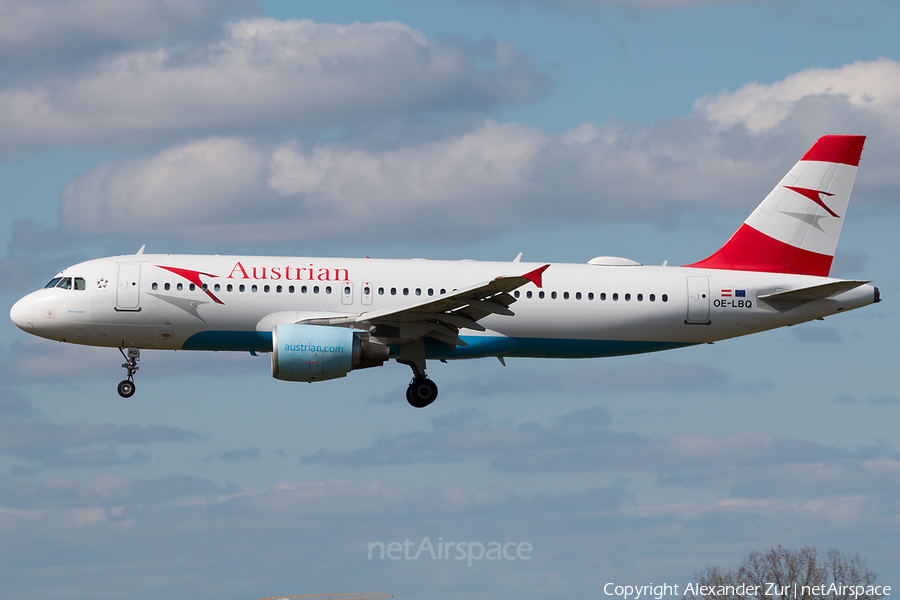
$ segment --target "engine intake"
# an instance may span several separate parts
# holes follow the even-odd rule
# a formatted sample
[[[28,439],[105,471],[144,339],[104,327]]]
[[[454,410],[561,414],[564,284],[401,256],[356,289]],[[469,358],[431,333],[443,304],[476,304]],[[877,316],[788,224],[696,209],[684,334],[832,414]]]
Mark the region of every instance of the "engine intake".
[[[352,370],[380,366],[388,359],[389,347],[367,341],[368,334],[339,327],[298,324],[282,324],[273,328],[272,376],[278,380],[312,382],[344,377]]]

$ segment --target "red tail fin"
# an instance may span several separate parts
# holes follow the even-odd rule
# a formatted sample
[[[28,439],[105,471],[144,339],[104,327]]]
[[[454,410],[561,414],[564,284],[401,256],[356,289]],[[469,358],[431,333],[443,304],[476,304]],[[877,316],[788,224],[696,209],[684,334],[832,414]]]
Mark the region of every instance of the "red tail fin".
[[[720,249],[708,258],[687,266],[702,268],[790,273],[825,276],[829,273],[866,136],[844,136],[832,135],[820,138]]]

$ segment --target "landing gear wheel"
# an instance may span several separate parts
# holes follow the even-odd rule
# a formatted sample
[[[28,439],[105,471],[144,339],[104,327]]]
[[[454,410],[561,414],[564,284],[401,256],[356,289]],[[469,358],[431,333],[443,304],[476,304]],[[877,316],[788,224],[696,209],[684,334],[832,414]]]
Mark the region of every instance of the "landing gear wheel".
[[[127,380],[122,380],[118,385],[117,390],[120,396],[124,398],[130,398],[135,393],[136,387],[133,381]]]
[[[136,364],[140,359],[140,350],[137,348],[129,347],[126,355],[124,348],[118,348],[126,362],[121,365],[127,370],[127,378],[118,384],[117,391],[122,398],[129,398],[134,395],[136,388],[134,381],[134,376],[136,372],[140,367]]]
[[[406,396],[409,404],[415,408],[423,408],[434,402],[438,394],[438,389],[436,384],[429,379],[417,378],[412,381],[407,390]]]

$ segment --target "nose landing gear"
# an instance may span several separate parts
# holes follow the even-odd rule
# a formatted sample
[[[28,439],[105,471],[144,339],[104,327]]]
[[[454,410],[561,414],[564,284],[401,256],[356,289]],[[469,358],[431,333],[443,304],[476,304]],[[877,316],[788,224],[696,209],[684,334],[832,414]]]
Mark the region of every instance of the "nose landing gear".
[[[137,348],[129,347],[126,354],[125,350],[119,348],[120,352],[127,361],[121,365],[127,370],[127,378],[119,383],[117,387],[118,394],[124,398],[129,398],[135,393],[136,387],[134,381],[134,374],[139,368],[136,363],[140,360],[140,350]]]

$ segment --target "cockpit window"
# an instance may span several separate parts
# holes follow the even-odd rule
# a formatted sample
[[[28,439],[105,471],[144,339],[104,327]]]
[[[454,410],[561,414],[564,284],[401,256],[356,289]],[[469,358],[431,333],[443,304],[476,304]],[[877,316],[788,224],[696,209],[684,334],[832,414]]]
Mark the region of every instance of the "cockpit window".
[[[75,289],[78,290],[85,290],[86,288],[86,283],[84,278],[79,277],[75,277]]]
[[[64,289],[71,289],[72,283],[72,277],[65,277],[60,279],[60,280],[56,287]]]
[[[44,286],[45,290],[47,288],[54,288],[59,283],[62,278],[61,277],[57,277],[55,278],[54,278]]]

